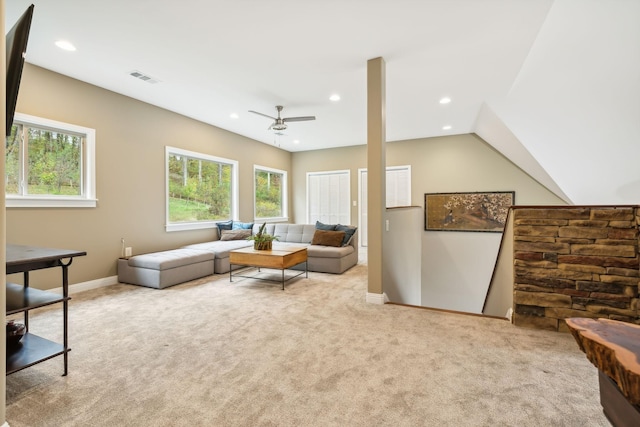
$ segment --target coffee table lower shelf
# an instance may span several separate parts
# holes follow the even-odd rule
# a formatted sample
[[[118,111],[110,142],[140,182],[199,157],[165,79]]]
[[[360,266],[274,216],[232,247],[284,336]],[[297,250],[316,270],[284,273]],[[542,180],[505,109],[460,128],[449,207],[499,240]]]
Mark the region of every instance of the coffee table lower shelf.
[[[232,282],[234,278],[245,278],[273,282],[277,283],[281,283],[283,291],[285,288],[285,283],[300,276],[304,274],[307,279],[308,277],[308,273],[305,265],[305,270],[291,276],[287,277],[285,275],[285,269],[281,269],[281,278],[275,279],[276,278],[261,277],[257,275],[263,273],[262,269],[263,270],[268,269],[261,267],[245,266],[235,270],[235,275],[233,271],[234,270],[230,270],[230,282]],[[247,275],[244,273],[252,270],[257,270],[257,274],[251,275]],[[278,270],[276,269],[270,269],[273,270]],[[275,274],[270,274],[273,276]]]
[[[286,282],[303,274],[308,278],[307,251],[306,247],[280,247],[274,246],[273,250],[256,250],[252,248],[244,248],[236,250],[230,252],[230,267],[229,274],[230,282],[233,282],[233,277],[239,277],[278,282],[282,284],[282,290],[284,290]],[[242,266],[247,267],[236,269],[236,272],[240,271],[241,273],[253,268],[258,269],[258,273],[261,273],[261,269],[272,269],[281,271],[281,277],[277,280],[269,278],[259,277],[257,275],[249,276],[238,274],[234,274],[234,266]],[[303,263],[305,264],[305,269],[299,273],[285,279],[285,270]]]

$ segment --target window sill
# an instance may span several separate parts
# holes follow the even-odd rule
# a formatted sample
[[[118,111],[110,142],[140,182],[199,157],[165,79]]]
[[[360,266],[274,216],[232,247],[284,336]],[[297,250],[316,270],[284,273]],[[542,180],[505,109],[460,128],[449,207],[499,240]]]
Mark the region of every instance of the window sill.
[[[86,199],[63,197],[58,198],[44,197],[19,197],[5,196],[5,204],[6,208],[96,208],[98,199]]]
[[[286,217],[274,217],[270,218],[254,218],[254,223],[260,223],[265,222],[269,223],[280,222],[288,222],[290,218]]]
[[[191,230],[209,229],[217,227],[217,222],[213,221],[204,221],[202,222],[176,223],[168,224],[165,225],[166,232],[184,231]]]

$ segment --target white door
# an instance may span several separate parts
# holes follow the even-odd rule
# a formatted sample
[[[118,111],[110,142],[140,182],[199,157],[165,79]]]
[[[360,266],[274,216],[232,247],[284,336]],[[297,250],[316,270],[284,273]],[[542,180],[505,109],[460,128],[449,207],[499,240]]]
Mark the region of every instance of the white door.
[[[411,165],[404,166],[395,166],[386,168],[386,207],[411,206]],[[361,246],[368,246],[367,235],[367,188],[367,169],[359,169],[359,220],[360,238]]]
[[[328,224],[338,224],[351,225],[350,192],[350,170],[343,171],[331,171],[307,173],[307,223],[312,224],[318,221]]]

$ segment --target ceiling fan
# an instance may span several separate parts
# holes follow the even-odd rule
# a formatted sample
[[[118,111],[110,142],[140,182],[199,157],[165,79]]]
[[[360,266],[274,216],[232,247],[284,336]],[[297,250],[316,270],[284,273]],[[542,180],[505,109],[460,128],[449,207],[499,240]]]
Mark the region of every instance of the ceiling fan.
[[[284,106],[277,106],[276,107],[278,113],[276,118],[253,110],[249,110],[249,112],[263,116],[274,120],[274,123],[271,124],[268,129],[270,130],[281,131],[287,129],[287,125],[286,122],[302,121],[306,121],[315,120],[315,116],[286,117],[284,118],[281,117],[281,112]]]

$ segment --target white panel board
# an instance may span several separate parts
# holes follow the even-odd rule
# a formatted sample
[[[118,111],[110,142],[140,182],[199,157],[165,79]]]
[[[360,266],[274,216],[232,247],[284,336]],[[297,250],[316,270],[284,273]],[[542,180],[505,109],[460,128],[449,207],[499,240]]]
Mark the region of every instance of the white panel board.
[[[423,234],[423,264],[421,302],[422,306],[474,313],[481,313],[499,248],[501,233],[471,232],[440,232],[430,231]]]

